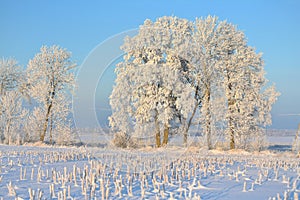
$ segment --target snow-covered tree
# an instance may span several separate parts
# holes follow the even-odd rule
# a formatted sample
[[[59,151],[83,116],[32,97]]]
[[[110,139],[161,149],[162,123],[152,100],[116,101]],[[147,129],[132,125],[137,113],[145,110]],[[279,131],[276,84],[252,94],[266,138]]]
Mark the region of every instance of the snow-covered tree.
[[[8,144],[17,143],[21,143],[24,138],[23,131],[21,130],[22,126],[23,128],[24,118],[25,120],[28,112],[27,109],[23,108],[22,105],[22,99],[20,93],[17,91],[7,91],[5,95],[1,95],[0,98],[0,103],[1,107],[0,112],[1,112],[0,119],[0,128],[1,130],[0,141],[5,143]]]
[[[184,137],[184,143],[186,144],[189,129],[193,123],[200,124],[208,148],[213,148],[212,134],[215,138],[217,132],[225,130],[224,134],[229,140],[231,149],[236,148],[237,139],[246,144],[252,136],[260,134],[263,127],[271,123],[270,111],[278,95],[274,86],[267,87],[261,54],[257,54],[253,48],[248,46],[244,34],[233,25],[225,21],[218,21],[217,17],[209,16],[203,19],[197,19],[194,23],[175,17],[162,17],[153,22],[147,19],[140,29],[138,35],[132,38],[127,38],[122,48],[125,52],[124,61],[119,64],[116,70],[117,75],[116,84],[112,93],[110,102],[113,112],[110,118],[110,125],[116,130],[129,135],[146,127],[154,127],[150,130],[155,130],[156,146],[161,146],[161,130],[164,134],[163,144],[167,144],[169,131],[172,126],[179,125],[179,129]]]
[[[27,69],[28,84],[30,96],[38,103],[39,111],[44,114],[34,115],[36,116],[42,117],[42,119],[35,119],[42,122],[42,128],[39,133],[40,141],[44,141],[47,133],[49,134],[50,142],[51,142],[54,128],[59,125],[59,123],[67,123],[67,116],[70,112],[70,101],[65,101],[70,94],[74,87],[74,75],[72,70],[76,65],[70,61],[71,53],[64,49],[58,46],[44,46],[40,48],[40,53],[36,54],[34,58],[30,60]]]
[[[193,63],[194,69],[192,72],[195,82],[195,86],[200,97],[197,97],[199,107],[200,111],[200,123],[202,126],[203,133],[206,138],[208,148],[212,148],[212,144],[211,137],[213,124],[212,107],[214,106],[212,93],[218,89],[221,77],[217,69],[218,64],[220,61],[220,57],[219,53],[222,48],[219,43],[219,37],[222,33],[220,31],[218,21],[216,17],[210,16],[204,19],[196,19],[195,24],[195,31],[193,35],[193,47],[194,61]]]
[[[24,81],[25,77],[21,67],[17,63],[16,59],[4,59],[4,58],[0,60],[0,141],[10,144],[11,143],[19,142],[23,139],[22,134],[21,127],[24,119],[27,114],[27,110],[22,107],[22,95],[24,91]]]
[[[4,94],[8,91],[18,90],[18,89],[22,83],[23,77],[23,75],[22,68],[20,67],[15,59],[7,59],[3,58],[1,59],[0,60],[0,95],[6,95]]]
[[[181,101],[188,98],[183,94],[188,94],[189,86],[180,81],[181,72],[183,65],[181,58],[184,58],[188,54],[187,50],[189,46],[192,28],[191,23],[186,20],[173,17],[163,17],[154,22],[147,20],[140,28],[139,34],[132,38],[127,38],[122,48],[125,51],[124,62],[120,63],[116,70],[117,76],[116,83],[111,96],[111,104],[113,111],[110,121],[111,126],[122,132],[129,133],[136,130],[138,126],[143,126],[146,124],[153,124],[155,132],[155,142],[158,147],[161,145],[161,128],[164,134],[162,143],[167,145],[171,121],[182,115],[187,115],[188,111],[184,113],[187,104],[185,104]],[[177,108],[182,107],[180,111]]]
[[[221,77],[219,81],[222,82],[225,93],[226,101],[227,105],[226,118],[227,123],[226,134],[230,139],[230,149],[234,149],[236,147],[237,137],[244,143],[243,148],[245,148],[245,144],[249,143],[249,139],[259,135],[261,131],[261,128],[271,124],[271,118],[270,113],[272,106],[275,102],[279,94],[276,90],[274,86],[268,87],[266,85],[268,81],[265,77],[265,72],[263,66],[262,54],[255,52],[254,48],[247,45],[247,41],[243,33],[233,25],[224,21],[219,23],[218,29],[220,30],[218,45],[222,47],[218,51],[219,57],[218,69]]]
[[[218,21],[217,17],[208,16],[206,19],[197,19],[195,23],[194,44],[195,63],[193,63],[195,70],[193,73],[198,84],[199,93],[202,93],[200,108],[200,122],[204,135],[206,136],[208,148],[212,148],[212,144],[211,139],[212,129],[225,124],[225,133],[228,137],[230,141],[230,149],[235,148],[235,137],[253,137],[254,132],[260,132],[259,128],[270,124],[270,110],[278,95],[274,87],[270,87],[264,91],[262,89],[266,87],[267,81],[264,76],[263,62],[261,58],[261,54],[257,54],[252,47],[248,47],[244,34],[233,25],[225,21]],[[225,118],[213,111],[217,105],[224,107],[218,111],[220,113],[224,113]]]

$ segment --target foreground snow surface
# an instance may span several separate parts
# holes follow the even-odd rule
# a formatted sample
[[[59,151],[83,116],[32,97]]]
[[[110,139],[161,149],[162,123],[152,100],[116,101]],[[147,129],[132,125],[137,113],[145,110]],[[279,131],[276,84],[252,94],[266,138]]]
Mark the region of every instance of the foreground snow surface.
[[[172,148],[133,150],[86,148],[41,147],[27,146],[10,146],[0,145],[0,199],[137,199],[274,199],[296,199],[300,191],[300,161],[294,154],[285,152],[276,153],[264,152],[249,153],[241,151],[231,151],[223,152],[194,149]]]

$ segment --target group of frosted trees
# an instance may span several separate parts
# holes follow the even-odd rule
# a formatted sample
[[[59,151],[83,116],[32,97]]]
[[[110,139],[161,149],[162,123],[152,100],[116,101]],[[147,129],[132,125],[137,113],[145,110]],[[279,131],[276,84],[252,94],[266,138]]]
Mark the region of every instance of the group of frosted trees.
[[[30,142],[39,141],[43,142],[48,141],[51,143],[56,142],[67,142],[70,138],[65,136],[72,133],[70,118],[71,112],[70,105],[71,101],[70,96],[74,86],[74,74],[72,69],[76,66],[70,61],[71,53],[58,46],[50,46],[52,47],[43,46],[37,54],[29,62],[25,71],[18,64],[16,60],[10,58],[6,59],[4,58],[0,60],[0,143],[13,144],[18,144],[26,142]]]
[[[171,134],[180,134],[184,145],[188,144],[191,130],[197,128],[198,133],[202,135],[205,145],[210,149],[215,148],[218,143],[226,144],[229,149],[242,148],[250,148],[254,143],[258,149],[261,145],[261,140],[263,133],[264,127],[271,124],[271,118],[270,111],[279,94],[272,85],[268,86],[265,76],[264,65],[261,54],[255,52],[254,48],[248,46],[244,33],[235,26],[225,21],[220,21],[215,17],[208,16],[204,19],[197,19],[193,22],[175,17],[162,17],[155,21],[147,20],[140,26],[138,34],[133,37],[127,37],[122,48],[124,52],[124,61],[118,64],[116,71],[117,76],[110,100],[112,114],[109,119],[113,131],[117,133],[121,139],[129,141],[134,137],[147,137],[152,139],[157,147],[167,145]]]

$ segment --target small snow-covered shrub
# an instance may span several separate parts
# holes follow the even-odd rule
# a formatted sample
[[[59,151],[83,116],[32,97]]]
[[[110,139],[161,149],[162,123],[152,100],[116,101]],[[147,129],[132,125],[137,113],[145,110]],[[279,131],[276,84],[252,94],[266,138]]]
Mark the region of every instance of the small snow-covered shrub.
[[[237,141],[237,145],[236,145],[238,149],[243,149],[247,151],[261,151],[265,149],[266,149],[267,145],[266,135],[262,129],[256,129],[255,131],[251,131],[246,134],[243,134],[239,136]]]
[[[261,151],[266,149],[268,145],[266,138],[266,136],[262,133],[258,133],[258,135],[254,137],[253,138],[250,143],[249,147],[250,148],[245,150],[247,150],[254,151],[252,150],[257,151]]]
[[[75,143],[75,131],[68,125],[62,125],[58,127],[57,126],[57,130],[55,134],[56,135],[55,140],[56,143],[60,145],[70,145]]]
[[[229,146],[230,146],[229,142],[223,141],[218,141],[217,143],[216,141],[215,148],[217,150],[229,150]]]
[[[44,111],[40,108],[34,108],[32,112],[28,115],[24,123],[23,132],[24,130],[24,142],[32,142],[34,143],[40,140],[39,136],[41,131],[43,127],[43,125]]]
[[[113,143],[116,147],[124,148],[131,147],[135,148],[137,145],[135,141],[127,134],[123,132],[118,132],[114,134]]]

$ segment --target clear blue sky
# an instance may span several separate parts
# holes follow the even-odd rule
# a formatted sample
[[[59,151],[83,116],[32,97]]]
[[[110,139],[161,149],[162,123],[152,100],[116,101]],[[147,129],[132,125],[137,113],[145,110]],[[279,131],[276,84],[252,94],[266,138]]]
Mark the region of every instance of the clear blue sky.
[[[73,53],[73,60],[80,65],[93,49],[108,38],[123,31],[136,28],[147,18],[154,20],[161,16],[172,15],[193,20],[197,17],[204,17],[208,15],[216,15],[222,20],[227,20],[232,23],[238,25],[238,28],[244,31],[248,39],[250,45],[256,47],[257,51],[263,52],[266,65],[267,77],[271,82],[275,82],[278,89],[282,94],[273,109],[273,128],[295,129],[300,121],[300,116],[288,116],[284,114],[300,114],[300,39],[300,0],[250,0],[246,1],[232,0],[197,0],[193,1],[183,0],[161,1],[157,0],[115,1],[82,1],[54,0],[50,1],[30,0],[26,1],[0,0],[0,57],[15,57],[23,67],[37,53],[42,45],[48,45],[57,44],[66,48]],[[98,118],[103,121],[106,117],[104,110],[108,108],[106,95],[108,95],[113,80],[112,69],[109,69],[106,74],[107,81],[101,81],[103,92],[96,92],[96,104],[101,111],[97,111]]]

